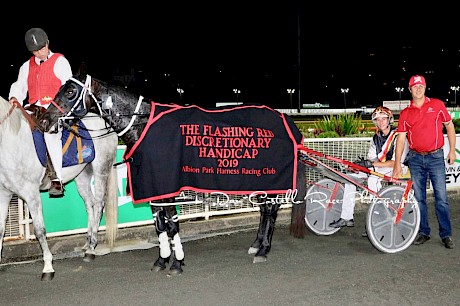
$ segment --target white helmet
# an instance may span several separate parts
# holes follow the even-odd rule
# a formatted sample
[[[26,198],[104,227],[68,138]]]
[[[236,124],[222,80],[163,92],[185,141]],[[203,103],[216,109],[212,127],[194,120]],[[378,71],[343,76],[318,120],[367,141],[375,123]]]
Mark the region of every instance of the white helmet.
[[[386,107],[380,106],[379,105],[372,113],[372,120],[375,126],[377,126],[376,119],[378,118],[382,118],[384,117],[389,118],[389,125],[393,125],[394,122],[394,118],[392,113],[390,109]]]

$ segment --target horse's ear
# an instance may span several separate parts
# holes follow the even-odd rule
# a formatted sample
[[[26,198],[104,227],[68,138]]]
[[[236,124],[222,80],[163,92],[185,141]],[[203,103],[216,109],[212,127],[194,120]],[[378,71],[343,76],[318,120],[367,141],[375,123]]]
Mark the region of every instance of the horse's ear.
[[[76,75],[75,75],[77,79],[81,79],[81,78],[86,76],[87,72],[87,66],[85,62],[82,62],[80,65],[80,66],[77,71]]]

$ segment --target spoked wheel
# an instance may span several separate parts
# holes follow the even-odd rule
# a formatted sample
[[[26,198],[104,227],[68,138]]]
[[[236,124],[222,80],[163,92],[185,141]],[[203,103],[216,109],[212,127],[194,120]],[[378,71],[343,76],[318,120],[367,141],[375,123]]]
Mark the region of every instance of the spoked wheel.
[[[396,223],[396,217],[398,212],[398,208],[404,195],[405,187],[398,185],[393,185],[383,188],[379,193],[379,198],[372,202],[367,213],[367,218],[366,222],[367,226],[368,237],[372,244],[380,251],[387,253],[395,253],[407,249],[415,239],[419,230],[420,220],[420,212],[418,204],[411,190],[400,221]]]
[[[339,228],[330,227],[329,224],[334,221],[339,219],[341,215],[343,197],[344,195],[344,186],[340,183],[327,178],[325,178],[320,180],[309,188],[308,187],[306,198],[306,212],[305,219],[307,228],[314,233],[318,235],[330,235],[337,232],[341,229]]]

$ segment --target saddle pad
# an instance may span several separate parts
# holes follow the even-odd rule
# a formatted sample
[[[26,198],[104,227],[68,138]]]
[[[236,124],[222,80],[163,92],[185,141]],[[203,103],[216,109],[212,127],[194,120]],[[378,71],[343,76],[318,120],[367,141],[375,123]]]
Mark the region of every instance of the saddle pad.
[[[85,127],[83,122],[79,121],[77,124],[72,126],[73,129],[77,131],[81,137],[78,137],[66,129],[63,130],[62,135],[63,167],[73,166],[79,164],[93,162],[95,155],[94,144],[90,134]],[[46,156],[47,152],[43,132],[36,129],[32,132],[35,145],[36,152],[42,166],[46,167],[47,160]]]
[[[206,110],[196,106],[184,106],[153,103],[149,121],[139,140],[129,152],[125,152],[124,160],[131,158],[127,165],[129,186],[134,203],[140,203],[178,195],[183,190],[190,190],[207,193],[214,192],[229,194],[250,194],[257,191],[263,191],[269,194],[284,193],[296,187],[297,151],[303,142],[303,136],[290,117],[265,106],[257,105],[246,105]]]
[[[37,129],[32,130],[32,134],[34,142],[37,155],[43,167],[46,167],[47,162],[46,153],[47,155],[46,145],[44,139],[44,133]]]
[[[84,163],[89,163],[93,161],[95,156],[94,144],[91,136],[81,120],[71,127],[81,136],[78,137],[67,129],[63,129],[62,136],[63,167],[66,167]]]

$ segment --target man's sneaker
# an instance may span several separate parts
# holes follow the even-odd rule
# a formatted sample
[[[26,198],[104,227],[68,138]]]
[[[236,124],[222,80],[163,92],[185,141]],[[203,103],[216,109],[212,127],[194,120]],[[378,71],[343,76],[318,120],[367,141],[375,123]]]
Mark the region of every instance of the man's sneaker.
[[[61,182],[59,181],[52,181],[51,184],[51,186],[49,190],[49,196],[52,198],[56,198],[63,197],[64,195],[64,188]]]
[[[446,248],[451,249],[453,249],[454,245],[453,241],[451,237],[447,237],[443,239],[442,238],[442,242]]]
[[[417,237],[413,243],[415,245],[419,245],[423,244],[427,241],[430,240],[430,236],[427,236],[423,234],[419,233]]]
[[[345,220],[341,218],[340,219],[329,224],[330,227],[338,228],[345,227],[354,227],[354,221],[353,219],[347,220]]]

